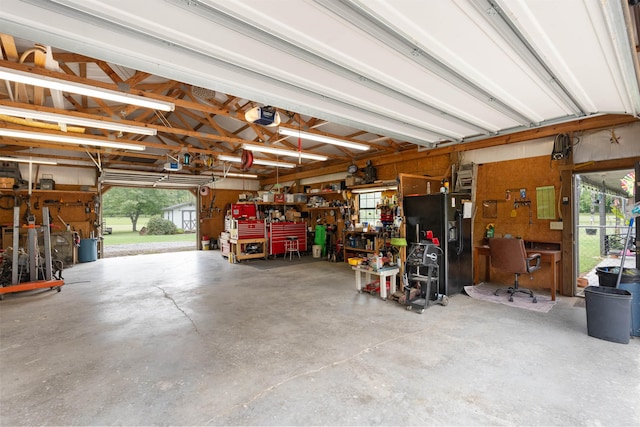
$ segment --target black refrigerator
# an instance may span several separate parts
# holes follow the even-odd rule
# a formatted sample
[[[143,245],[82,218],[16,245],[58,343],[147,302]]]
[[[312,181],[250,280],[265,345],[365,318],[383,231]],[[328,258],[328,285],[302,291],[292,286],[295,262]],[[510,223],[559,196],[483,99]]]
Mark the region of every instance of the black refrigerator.
[[[443,252],[440,262],[439,293],[446,295],[453,295],[461,292],[466,285],[472,285],[472,272],[471,209],[470,194],[462,193],[438,193],[429,195],[409,196],[403,198],[403,206],[406,230],[406,237],[409,247],[412,243],[424,240],[426,231],[432,231],[433,237],[437,237]]]

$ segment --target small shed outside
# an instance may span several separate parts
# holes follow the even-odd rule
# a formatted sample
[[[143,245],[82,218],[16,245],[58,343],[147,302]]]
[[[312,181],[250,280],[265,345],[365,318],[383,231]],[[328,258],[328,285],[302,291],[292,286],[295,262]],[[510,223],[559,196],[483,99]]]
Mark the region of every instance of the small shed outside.
[[[171,221],[179,228],[183,229],[185,233],[190,232],[196,232],[196,208],[194,202],[186,202],[162,208],[163,218]]]

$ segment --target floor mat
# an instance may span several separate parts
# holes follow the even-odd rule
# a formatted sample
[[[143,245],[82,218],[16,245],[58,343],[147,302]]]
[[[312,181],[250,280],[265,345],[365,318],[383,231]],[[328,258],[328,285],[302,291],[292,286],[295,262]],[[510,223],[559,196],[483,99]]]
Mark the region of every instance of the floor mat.
[[[523,293],[515,294],[513,302],[509,302],[507,291],[500,292],[498,296],[494,295],[495,290],[500,287],[482,283],[476,286],[465,286],[464,290],[471,298],[507,305],[513,307],[534,311],[548,313],[555,304],[555,301],[552,301],[550,296],[534,293],[538,303],[533,303],[530,297]]]

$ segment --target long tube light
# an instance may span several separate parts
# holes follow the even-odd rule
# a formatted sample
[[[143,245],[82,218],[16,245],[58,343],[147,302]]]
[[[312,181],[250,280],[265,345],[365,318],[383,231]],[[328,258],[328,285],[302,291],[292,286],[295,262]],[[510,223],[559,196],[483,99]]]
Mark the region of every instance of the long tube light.
[[[289,136],[316,141],[339,146],[349,148],[365,151],[371,147],[369,145],[338,139],[321,135],[280,127],[278,132],[283,135]]]
[[[174,111],[175,107],[174,103],[165,101],[155,100],[141,96],[129,94],[113,90],[96,87],[81,83],[72,82],[48,76],[43,76],[30,73],[5,67],[0,67],[0,79],[2,79],[67,92],[119,102],[162,111]]]
[[[258,159],[254,158],[253,163],[256,164],[260,165],[271,166],[287,168],[295,168],[296,166],[295,164],[286,162],[275,161],[263,159]]]
[[[89,127],[147,135],[154,136],[157,134],[157,130],[152,128],[116,123],[118,122],[105,121],[47,112],[38,111],[27,109],[5,106],[0,105],[0,114],[11,116],[40,120],[56,123],[63,123],[87,127]]]
[[[42,141],[81,145],[88,145],[100,147],[124,149],[141,151],[145,150],[146,147],[142,145],[114,142],[102,140],[69,136],[63,135],[44,133],[19,130],[0,128],[0,136],[38,140]]]
[[[20,158],[8,157],[0,156],[0,161],[18,162],[21,163],[39,164],[46,165],[57,165],[57,162],[54,161],[36,160]]]
[[[259,159],[253,158],[253,164],[263,165],[267,166],[271,166],[287,168],[295,168],[296,165],[292,163],[282,162],[263,159]],[[218,160],[236,163],[240,163],[243,161],[240,157],[224,155],[218,155]]]
[[[364,188],[356,188],[351,190],[352,193],[357,194],[374,192],[378,192],[395,190],[399,189],[397,185],[389,185],[385,186],[370,187]]]
[[[247,174],[231,172],[223,173],[225,172],[216,172],[212,174],[214,175],[212,176],[221,177],[234,177],[252,179],[257,179],[259,175],[253,174]]]
[[[257,145],[245,143],[243,144],[243,148],[251,151],[267,153],[278,155],[293,157],[298,157],[313,160],[325,161],[329,158],[326,156],[315,154],[310,153],[300,152],[272,147],[266,146]]]
[[[218,160],[223,161],[225,161],[235,163],[241,163],[241,158],[239,157],[224,155],[218,155]]]

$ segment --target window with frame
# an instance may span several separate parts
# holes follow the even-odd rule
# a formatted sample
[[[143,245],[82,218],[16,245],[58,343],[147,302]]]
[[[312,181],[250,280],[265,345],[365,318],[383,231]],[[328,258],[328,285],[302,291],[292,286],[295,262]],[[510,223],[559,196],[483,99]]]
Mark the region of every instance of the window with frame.
[[[359,219],[360,223],[366,222],[373,226],[380,220],[381,211],[377,207],[379,204],[382,197],[382,192],[371,192],[369,193],[361,193],[359,196]]]

